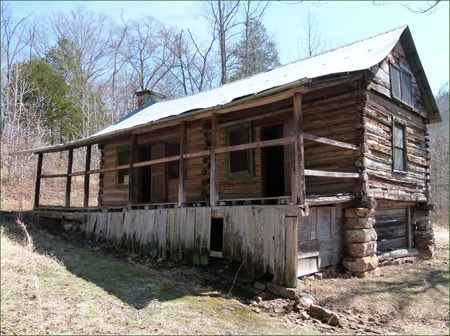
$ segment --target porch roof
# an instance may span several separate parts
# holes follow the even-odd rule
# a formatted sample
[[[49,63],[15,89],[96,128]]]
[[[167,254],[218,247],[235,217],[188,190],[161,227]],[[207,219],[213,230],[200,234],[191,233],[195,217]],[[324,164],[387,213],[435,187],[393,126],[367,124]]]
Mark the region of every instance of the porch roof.
[[[68,148],[81,146],[100,142],[105,139],[132,131],[142,127],[162,122],[188,114],[203,113],[216,110],[217,111],[232,104],[236,104],[243,100],[254,99],[290,88],[303,85],[314,79],[329,75],[347,73],[368,69],[380,63],[391,51],[400,39],[406,39],[406,45],[412,54],[415,67],[418,69],[419,85],[425,97],[425,102],[430,113],[432,121],[439,121],[440,117],[436,104],[416,51],[408,26],[398,28],[367,39],[344,46],[313,57],[308,58],[279,67],[275,69],[224,85],[214,89],[177,99],[158,102],[104,129],[89,137],[54,146],[30,150],[34,153],[60,151]]]

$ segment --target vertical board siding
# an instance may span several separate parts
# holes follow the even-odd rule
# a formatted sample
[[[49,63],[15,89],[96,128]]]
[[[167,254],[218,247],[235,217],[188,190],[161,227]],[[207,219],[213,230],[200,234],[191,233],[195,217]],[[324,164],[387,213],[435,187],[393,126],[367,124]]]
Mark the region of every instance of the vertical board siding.
[[[300,218],[298,226],[298,276],[306,275],[316,272],[321,268],[337,264],[343,256],[343,238],[342,211],[341,207],[311,207],[309,216]]]
[[[118,246],[125,246],[130,250],[155,258],[159,258],[197,265],[205,265],[209,263],[211,231],[211,207],[206,207],[196,208],[162,209],[152,210],[135,210],[126,212],[92,213],[84,215],[84,224],[86,237],[97,242],[107,241]],[[221,208],[224,224],[222,257],[242,262],[247,276],[253,278],[262,276],[267,272],[273,275],[273,282],[282,285],[294,287],[297,285],[297,217],[286,217],[285,210],[269,208],[246,206]]]

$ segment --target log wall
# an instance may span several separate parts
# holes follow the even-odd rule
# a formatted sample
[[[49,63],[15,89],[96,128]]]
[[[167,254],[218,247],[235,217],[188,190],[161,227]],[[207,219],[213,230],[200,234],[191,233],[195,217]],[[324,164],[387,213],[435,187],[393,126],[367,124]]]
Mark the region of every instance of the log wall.
[[[364,166],[369,177],[369,196],[381,199],[389,199],[401,201],[427,201],[427,184],[429,180],[429,156],[427,132],[422,117],[403,108],[374,92],[370,92],[364,109],[363,116],[365,128],[365,141],[368,146],[368,151],[364,157]],[[392,137],[393,117],[402,122],[406,127],[406,137],[407,167],[405,172],[394,172],[392,168]]]

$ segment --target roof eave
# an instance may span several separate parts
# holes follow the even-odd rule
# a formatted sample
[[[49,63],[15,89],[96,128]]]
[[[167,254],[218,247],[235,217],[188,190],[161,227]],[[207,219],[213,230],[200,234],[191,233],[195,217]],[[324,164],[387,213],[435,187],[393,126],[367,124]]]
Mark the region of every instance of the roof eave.
[[[95,135],[90,137],[52,146],[49,146],[22,151],[13,154],[26,154],[33,153],[35,154],[57,152],[74,148],[78,148],[83,146],[97,144],[113,137],[122,136],[142,128],[179,119],[181,120],[194,115],[211,113],[212,112],[218,112],[223,109],[231,107],[252,100],[260,98],[283,91],[308,84],[311,80],[307,78],[303,78],[293,82],[256,93],[256,94],[238,99],[222,105],[219,105],[187,112],[161,119],[156,120],[146,124],[142,124],[127,128],[114,131],[96,136]]]
[[[406,27],[401,36],[401,40],[409,51],[409,53],[412,58],[411,64],[413,68],[413,72],[418,79],[417,83],[420,91],[422,92],[422,98],[426,108],[429,114],[429,123],[434,123],[443,122],[437,104],[425,73],[416,48],[413,39],[412,35],[408,27]]]

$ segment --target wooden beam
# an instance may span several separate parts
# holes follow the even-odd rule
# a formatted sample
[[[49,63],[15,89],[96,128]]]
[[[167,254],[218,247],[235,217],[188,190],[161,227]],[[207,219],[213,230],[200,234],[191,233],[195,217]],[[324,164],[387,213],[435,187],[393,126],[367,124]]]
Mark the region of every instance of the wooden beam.
[[[412,218],[411,210],[411,206],[407,206],[406,209],[406,229],[407,247],[409,249],[411,249],[413,244],[412,237],[412,227],[411,216]]]
[[[136,201],[137,197],[137,183],[135,173],[135,163],[137,159],[137,149],[138,151],[137,142],[137,134],[132,133],[130,139],[130,145],[129,172],[128,195],[128,205],[134,204]]]
[[[61,177],[65,178],[69,175],[65,174],[49,174],[47,175],[43,174],[42,176],[41,174],[41,178],[63,178]],[[78,175],[82,175],[84,174],[80,174]],[[70,175],[72,175],[71,173]]]
[[[71,186],[72,178],[69,174],[72,172],[73,160],[73,148],[68,149],[68,161],[66,179],[66,186],[65,203],[65,207],[70,207],[71,190]]]
[[[304,164],[304,148],[303,127],[301,105],[301,93],[295,93],[293,97],[294,113],[294,140],[295,138],[294,147],[294,165],[295,169],[294,180],[294,184],[292,192],[292,202],[297,205],[302,205],[305,203],[306,195],[305,185]]]
[[[354,145],[334,140],[318,136],[312,134],[304,133],[304,139],[317,142],[326,144],[334,146],[357,151],[359,150],[359,147],[358,147]]]
[[[218,141],[218,115],[213,112],[211,120],[211,140],[210,163],[210,206],[216,206],[219,200],[218,169],[218,165],[216,153],[216,149]]]
[[[294,137],[284,137],[286,138],[281,138],[263,141],[254,142],[250,143],[243,144],[218,148],[215,150],[216,154],[226,153],[234,151],[247,150],[249,149],[260,148],[278,146],[286,145],[294,143]]]
[[[186,180],[187,170],[186,159],[183,157],[187,149],[187,139],[186,122],[182,121],[180,125],[180,150],[179,171],[179,175],[178,198],[178,207],[183,207],[186,202]]]
[[[35,186],[34,205],[34,207],[35,209],[39,207],[40,195],[41,176],[42,170],[43,157],[43,153],[39,153],[38,156],[37,168]]]
[[[357,173],[337,172],[325,171],[317,170],[305,169],[303,173],[307,176],[328,177],[343,178],[359,178],[361,174]]]
[[[87,208],[89,205],[89,201],[90,181],[90,175],[86,173],[90,170],[91,159],[92,145],[87,145],[86,148],[85,166],[84,183],[84,194],[83,207]]]

